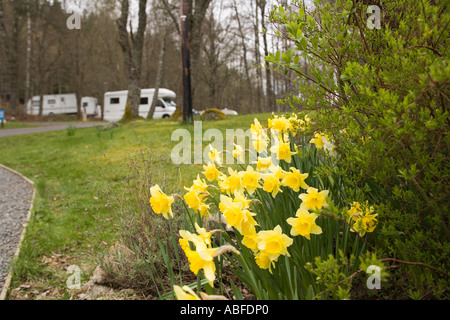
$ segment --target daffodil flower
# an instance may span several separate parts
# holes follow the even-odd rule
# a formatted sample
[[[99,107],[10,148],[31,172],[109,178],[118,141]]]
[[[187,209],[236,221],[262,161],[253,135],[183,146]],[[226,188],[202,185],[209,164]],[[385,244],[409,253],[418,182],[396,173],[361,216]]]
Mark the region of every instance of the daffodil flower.
[[[235,149],[232,152],[233,157],[238,161],[241,162],[245,161],[244,160],[244,152],[243,148],[239,145],[234,144]]]
[[[245,201],[241,199],[236,199],[234,200],[224,195],[221,195],[220,198],[219,208],[223,214],[226,220],[229,225],[236,228],[243,235],[251,233],[254,231],[254,226],[258,224],[254,219],[255,214],[250,212],[249,210],[245,209],[246,205]]]
[[[216,180],[221,174],[221,173],[216,167],[214,163],[209,163],[208,165],[204,165],[203,167],[205,171],[203,173],[208,181],[212,182]]]
[[[269,157],[262,158],[264,157],[258,157],[257,164],[256,163],[257,170],[263,172],[267,172],[272,164],[272,159]]]
[[[294,236],[300,235],[305,237],[310,241],[310,234],[315,234],[317,235],[322,233],[322,229],[315,222],[318,216],[317,214],[311,213],[301,207],[296,214],[296,218],[291,218],[293,217],[287,219],[287,223],[291,225],[292,227],[291,231],[291,235]]]
[[[222,160],[220,154],[220,152],[216,149],[209,145],[210,151],[208,154],[208,156],[212,163],[222,164]]]
[[[291,123],[289,120],[282,116],[280,117],[276,116],[272,119],[268,119],[268,127],[281,133],[284,132],[288,131],[291,127]]]
[[[224,253],[229,252],[239,253],[233,246],[227,245],[217,248],[211,248],[210,234],[205,230],[196,225],[196,229],[202,234],[198,235],[185,230],[180,230],[179,233],[181,237],[179,241],[181,247],[185,253],[190,265],[190,269],[196,276],[200,270],[203,270],[204,275],[209,284],[212,286],[215,279],[215,273],[216,269],[214,259]],[[195,248],[195,250],[190,249],[189,243],[192,243]]]
[[[255,151],[256,149],[257,153],[262,153],[266,151],[267,149],[268,144],[268,140],[266,137],[262,136],[253,136],[252,141],[252,145]]]
[[[311,187],[307,188],[307,193],[300,194],[299,197],[302,201],[302,207],[313,210],[319,210],[323,208],[321,207],[327,206],[326,199],[329,193],[329,191],[328,190],[320,191],[319,193],[318,189]]]
[[[212,286],[215,279],[215,273],[216,269],[213,258],[215,254],[219,248],[211,248],[207,246],[202,237],[196,235],[184,230],[180,230],[180,236],[182,237],[180,240],[180,244],[183,249],[190,264],[190,269],[196,276],[200,270],[203,270],[205,277],[211,286]],[[186,240],[193,243],[195,247],[195,250],[191,250],[189,246],[186,244]]]
[[[180,286],[175,285],[173,288],[173,290],[178,301],[179,300],[201,300],[195,293],[192,289],[187,286],[180,287]]]
[[[256,138],[259,137],[265,139],[267,139],[267,135],[266,131],[262,126],[256,117],[254,120],[254,122],[251,126],[250,130],[252,137]]]
[[[166,220],[168,218],[169,213],[172,218],[173,214],[171,206],[174,201],[174,199],[172,196],[168,196],[162,192],[159,186],[160,185],[156,185],[150,188],[151,197],[150,200],[150,204],[154,212],[158,214],[162,214]]]
[[[316,144],[315,145],[317,149],[322,149],[326,143],[323,141],[329,141],[328,136],[322,133],[315,133],[315,134],[314,138],[310,140],[310,143]],[[325,137],[325,140],[324,139]]]
[[[273,273],[272,272],[272,268],[275,264],[275,261],[271,259],[269,255],[268,255],[263,252],[258,252],[255,256],[255,261],[259,268],[264,269],[269,269],[269,272]]]
[[[263,186],[263,190],[269,193],[271,193],[272,197],[275,198],[279,192],[282,192],[281,188],[282,184],[280,180],[277,176],[277,175],[273,173],[271,174],[264,175],[263,179],[264,181]]]
[[[232,192],[234,194],[237,192],[243,192],[242,181],[241,177],[238,172],[230,168],[228,168],[229,176],[223,175],[219,176],[219,186],[222,192],[226,192],[229,196]]]
[[[271,152],[276,154],[279,160],[283,160],[288,163],[291,163],[291,159],[292,155],[296,154],[296,152],[292,152],[290,147],[290,143],[288,142],[284,142],[280,141],[270,149]]]
[[[258,245],[257,247],[260,251],[269,256],[272,261],[276,259],[281,255],[285,255],[290,256],[287,249],[293,243],[293,239],[282,233],[282,228],[278,225],[272,230],[260,231],[255,239]]]
[[[364,206],[357,202],[353,202],[352,206],[348,212],[350,221],[354,223],[353,224],[351,230],[352,232],[356,232],[360,234],[360,236],[364,236],[368,232],[373,232],[376,227],[378,223],[377,218],[377,214],[372,214],[374,208],[366,203]]]
[[[300,188],[304,189],[308,189],[308,185],[305,183],[305,179],[308,178],[309,174],[307,173],[302,174],[299,170],[293,167],[290,168],[291,172],[287,172],[283,181],[283,185],[289,187],[296,192],[298,192]]]
[[[248,166],[246,171],[239,172],[242,178],[241,183],[242,181],[242,185],[245,189],[251,196],[255,191],[256,189],[260,187],[259,181],[261,177],[260,173],[254,170],[252,166]]]

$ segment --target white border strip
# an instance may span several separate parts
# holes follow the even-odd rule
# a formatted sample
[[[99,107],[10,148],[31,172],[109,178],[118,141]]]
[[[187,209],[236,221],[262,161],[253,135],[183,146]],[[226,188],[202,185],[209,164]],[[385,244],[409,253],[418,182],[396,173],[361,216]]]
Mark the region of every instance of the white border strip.
[[[30,184],[32,188],[32,195],[30,207],[27,213],[26,221],[23,223],[23,227],[20,239],[17,248],[13,257],[12,262],[14,262],[18,257],[20,253],[20,249],[23,241],[25,237],[26,229],[30,218],[34,203],[36,192],[36,190],[34,186],[34,182],[29,179],[18,172],[11,169],[1,164],[0,163],[0,168],[4,169],[20,177]],[[0,294],[0,301],[5,300],[7,296],[11,282],[12,278],[12,268],[10,265],[10,270],[6,278],[5,277],[5,282],[2,290]]]

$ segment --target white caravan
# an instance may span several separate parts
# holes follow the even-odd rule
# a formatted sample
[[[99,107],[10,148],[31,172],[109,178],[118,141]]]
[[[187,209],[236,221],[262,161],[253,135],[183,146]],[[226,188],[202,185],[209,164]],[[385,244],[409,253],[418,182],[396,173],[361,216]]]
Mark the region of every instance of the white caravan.
[[[83,113],[83,108],[87,108],[85,110],[87,116],[101,117],[101,107],[98,103],[97,99],[93,97],[82,97],[81,101],[81,105],[82,111]]]
[[[67,114],[77,114],[77,99],[75,94],[59,94],[55,95],[43,95],[43,111],[42,115],[47,116]],[[81,100],[81,108],[86,107],[87,115],[92,116],[96,116],[100,115],[98,103],[97,99],[92,97],[83,97]],[[34,115],[39,115],[40,96],[34,96],[27,104],[27,114]]]
[[[121,120],[125,112],[125,109],[128,93],[127,89],[123,91],[111,92],[105,93],[104,104],[104,120],[111,121],[117,121]],[[176,110],[176,102],[175,104],[176,95],[173,91],[166,89],[159,89],[158,93],[158,97],[154,114],[153,119],[169,118]],[[150,109],[155,91],[155,89],[141,89],[141,98],[139,110],[139,116],[146,118]]]

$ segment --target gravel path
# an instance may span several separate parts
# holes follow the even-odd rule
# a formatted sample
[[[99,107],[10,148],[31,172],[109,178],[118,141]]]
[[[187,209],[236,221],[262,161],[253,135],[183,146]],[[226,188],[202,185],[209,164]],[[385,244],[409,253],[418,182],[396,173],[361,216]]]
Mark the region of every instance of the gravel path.
[[[8,274],[10,261],[13,257],[19,243],[23,229],[23,225],[26,221],[28,211],[30,208],[33,190],[31,185],[21,177],[1,167],[0,168],[0,293],[5,283],[5,278]]]

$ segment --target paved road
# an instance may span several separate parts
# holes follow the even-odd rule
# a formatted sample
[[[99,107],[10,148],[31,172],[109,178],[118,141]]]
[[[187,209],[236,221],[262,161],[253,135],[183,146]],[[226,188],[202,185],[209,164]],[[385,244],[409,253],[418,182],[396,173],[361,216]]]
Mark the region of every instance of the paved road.
[[[38,125],[38,127],[23,128],[11,129],[0,129],[0,138],[10,136],[28,134],[40,132],[57,131],[64,130],[71,126],[78,128],[86,128],[98,126],[102,126],[107,125],[107,122],[66,122],[64,123],[57,122],[53,123],[29,123],[33,125]]]

